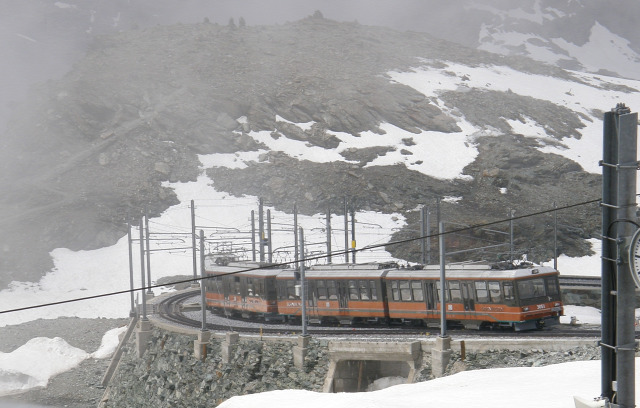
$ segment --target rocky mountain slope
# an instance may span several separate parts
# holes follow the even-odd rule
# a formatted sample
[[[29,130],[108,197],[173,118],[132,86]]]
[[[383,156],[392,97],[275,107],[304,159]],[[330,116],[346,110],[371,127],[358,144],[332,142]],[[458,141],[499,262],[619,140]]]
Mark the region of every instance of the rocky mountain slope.
[[[197,154],[254,151],[263,147],[248,135],[251,131],[271,130],[273,138],[285,137],[328,149],[337,147],[336,131],[357,135],[367,131],[385,133],[379,126],[386,122],[420,137],[422,131],[460,132],[455,117],[448,112],[455,109],[476,127],[495,129],[493,136],[475,138],[479,155],[464,171],[466,178],[443,180],[423,175],[402,165],[364,167],[373,158],[385,154],[385,148],[353,150],[340,153],[350,162],[316,163],[301,161],[280,152],[268,153],[244,169],[211,168],[206,171],[220,191],[265,197],[275,208],[289,209],[296,201],[301,212],[313,214],[333,207],[338,214],[344,196],[360,210],[399,212],[407,217],[408,227],[396,237],[403,238],[418,228],[416,207],[432,201],[434,196],[462,196],[457,203],[442,202],[442,217],[471,225],[505,218],[509,207],[523,214],[549,209],[554,201],[561,205],[594,199],[600,195],[600,177],[586,172],[576,163],[557,155],[540,153],[538,140],[517,135],[505,121],[531,119],[544,124],[551,143],[561,143],[564,138],[579,138],[583,123],[580,114],[553,103],[507,92],[467,89],[441,93],[446,109],[414,89],[390,80],[388,71],[407,71],[419,64],[453,61],[471,66],[498,64],[520,71],[579,81],[563,70],[519,57],[507,57],[474,50],[423,34],[328,20],[319,12],[303,20],[276,26],[246,26],[241,20],[222,25],[207,22],[138,29],[96,39],[89,52],[64,78],[40,85],[15,114],[2,140],[0,188],[11,193],[0,197],[1,224],[0,237],[0,283],[36,278],[52,265],[47,252],[54,248],[89,249],[111,244],[126,232],[126,222],[136,222],[142,213],[157,214],[176,202],[175,194],[161,182],[194,180],[200,172]],[[561,212],[559,251],[573,256],[589,252],[584,240],[599,231],[599,209],[594,204]],[[551,216],[519,220],[516,227],[517,245],[540,260],[551,258]],[[414,262],[418,259],[418,243],[389,247],[394,255]],[[462,236],[449,242],[451,248],[461,248],[472,239]],[[308,131],[290,124],[315,122]],[[498,188],[508,188],[509,194],[496,194]]]
[[[640,10],[640,4],[632,0],[623,0],[614,4],[598,0],[517,0],[513,1],[495,0],[468,0],[468,1],[449,3],[432,15],[415,14],[414,18],[428,28],[412,28],[471,47],[511,56],[524,56],[568,69],[612,74],[640,80],[637,65],[640,55],[640,31],[634,21]]]

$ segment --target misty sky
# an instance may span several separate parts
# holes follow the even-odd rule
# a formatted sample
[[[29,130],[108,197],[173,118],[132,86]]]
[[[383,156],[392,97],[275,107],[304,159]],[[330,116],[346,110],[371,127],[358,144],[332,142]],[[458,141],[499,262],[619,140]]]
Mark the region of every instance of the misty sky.
[[[426,20],[433,18],[432,5],[438,3],[439,10],[437,14],[441,19],[453,8],[452,3],[437,2],[433,0],[111,0],[107,1],[91,0],[0,0],[0,129],[4,129],[7,119],[17,103],[23,100],[30,86],[40,82],[61,77],[70,70],[74,62],[81,58],[92,38],[97,34],[109,33],[160,24],[189,23],[200,23],[206,18],[213,23],[227,24],[232,17],[237,22],[241,16],[250,25],[281,24],[311,16],[317,9],[328,19],[340,21],[357,21],[362,24],[386,26],[401,30],[411,30],[420,31],[427,26]]]
[[[242,0],[0,0],[0,134],[4,128],[7,119],[17,103],[23,100],[29,87],[36,83],[61,77],[83,56],[92,39],[97,35],[163,24],[203,22],[206,17],[212,23],[227,24],[232,17],[237,22],[241,16],[248,25],[281,24],[298,20],[311,15],[318,9],[326,19],[378,26],[384,26],[403,31],[420,31],[471,47],[478,47],[483,24],[499,23],[504,15],[513,13],[524,21],[523,32],[531,34],[535,38],[537,31],[550,38],[562,37],[580,46],[586,41],[595,18],[602,21],[609,29],[634,43],[638,36],[637,24],[615,9],[598,0],[583,0],[579,2],[558,2],[557,6],[550,0],[535,2],[526,0]],[[572,15],[578,9],[584,11],[569,29],[562,22],[555,24],[549,19],[541,28],[539,19]],[[625,0],[617,3],[628,9],[634,0]],[[505,38],[497,38],[498,43],[504,43]],[[553,7],[565,8],[567,12],[558,10]],[[510,28],[502,34],[510,35]],[[540,6],[547,7],[543,13]]]

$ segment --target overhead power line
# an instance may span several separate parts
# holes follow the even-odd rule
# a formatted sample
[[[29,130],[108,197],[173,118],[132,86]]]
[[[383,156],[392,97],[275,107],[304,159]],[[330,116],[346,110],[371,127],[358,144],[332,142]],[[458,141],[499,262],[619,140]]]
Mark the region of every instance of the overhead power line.
[[[490,222],[464,227],[440,233],[398,240],[380,244],[372,245],[358,249],[351,249],[340,251],[309,257],[305,257],[305,261],[313,261],[327,258],[329,255],[334,256],[339,256],[348,254],[354,252],[360,252],[378,248],[406,243],[414,241],[447,235],[490,226],[515,220],[528,218],[558,211],[601,202],[601,198],[598,198],[564,206],[536,212],[515,217],[512,217]],[[0,315],[41,308],[89,300],[147,290],[174,285],[200,281],[208,278],[197,277],[163,284],[150,285],[143,287],[111,292],[83,297],[17,308],[4,310],[0,311]],[[257,270],[266,269],[266,267],[261,267],[249,268],[238,271],[225,274],[219,276],[233,275],[242,272],[247,272]],[[300,261],[289,261],[281,263],[269,264],[270,268],[281,266],[289,266],[297,263]]]

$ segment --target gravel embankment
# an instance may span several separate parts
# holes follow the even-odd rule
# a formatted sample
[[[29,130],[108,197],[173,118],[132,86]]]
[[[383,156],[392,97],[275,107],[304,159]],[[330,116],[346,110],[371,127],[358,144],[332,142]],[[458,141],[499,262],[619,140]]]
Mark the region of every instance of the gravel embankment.
[[[24,393],[0,397],[0,408],[9,407],[28,407],[37,406],[79,408],[96,407],[104,392],[100,382],[110,362],[110,358],[99,360],[89,358],[72,370],[53,377],[46,388],[33,389]],[[32,338],[41,337],[53,338],[58,337],[63,339],[70,345],[90,353],[94,352],[99,348],[104,334],[109,330],[129,324],[129,319],[96,319],[60,318],[52,320],[38,320],[19,325],[0,327],[0,352],[7,353],[11,352],[23,345]]]

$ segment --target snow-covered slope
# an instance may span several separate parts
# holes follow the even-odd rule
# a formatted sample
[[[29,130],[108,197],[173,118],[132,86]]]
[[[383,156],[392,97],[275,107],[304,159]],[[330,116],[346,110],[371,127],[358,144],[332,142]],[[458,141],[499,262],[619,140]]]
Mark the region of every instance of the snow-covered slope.
[[[638,13],[638,3],[621,2],[611,3],[587,1],[569,1],[565,2],[537,0],[529,3],[529,7],[523,7],[522,2],[515,2],[504,8],[492,7],[490,2],[478,2],[469,8],[488,13],[494,18],[483,20],[478,37],[478,48],[492,52],[508,55],[521,55],[552,64],[573,69],[613,74],[628,78],[640,79],[640,50],[637,42],[640,34],[629,16]]]

